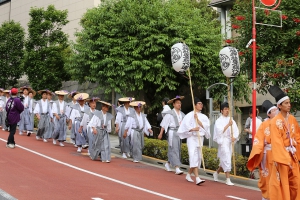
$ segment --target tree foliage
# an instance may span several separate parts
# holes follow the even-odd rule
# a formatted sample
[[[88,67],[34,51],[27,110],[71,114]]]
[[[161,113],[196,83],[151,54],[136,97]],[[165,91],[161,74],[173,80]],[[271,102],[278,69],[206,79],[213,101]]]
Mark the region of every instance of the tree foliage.
[[[258,0],[256,2],[256,6],[260,7],[256,13],[257,22],[267,24],[280,25],[280,21],[282,20],[282,28],[258,25],[256,25],[257,31],[257,70],[258,82],[260,86],[258,89],[259,92],[265,93],[270,85],[278,85],[286,89],[293,102],[299,101],[300,87],[299,77],[300,73],[299,50],[300,52],[300,10],[299,1],[297,0],[282,1],[278,9],[276,9],[282,11],[282,15],[278,12],[269,9],[260,4]],[[252,0],[237,0],[231,13],[232,15],[232,29],[236,31],[237,35],[232,44],[240,50],[240,57],[244,60],[242,67],[243,71],[248,72],[250,77],[252,70],[252,45],[248,49],[244,47],[252,37]],[[294,108],[300,107],[295,103]]]
[[[68,23],[67,16],[67,11],[56,10],[54,6],[50,4],[45,11],[44,8],[31,8],[29,15],[31,18],[28,24],[28,37],[25,45],[26,49],[26,54],[24,63],[24,67],[30,83],[33,88],[42,89],[46,88],[50,90],[55,90],[60,89],[63,81],[67,81],[70,77],[68,73],[64,68],[65,60],[69,53],[68,36],[61,29]]]
[[[20,24],[13,21],[2,22],[0,29],[0,75],[1,73],[0,80],[0,87],[5,88],[16,85],[18,79],[20,79],[23,74],[22,65],[22,61],[24,54],[24,37],[25,33],[23,29]]]
[[[207,6],[207,1],[196,1],[174,0],[167,1],[157,0],[119,0],[103,2],[99,7],[88,10],[84,15],[80,23],[83,29],[75,34],[77,38],[77,42],[73,44],[73,53],[67,65],[72,74],[73,78],[81,82],[89,81],[94,82],[99,82],[99,88],[104,90],[107,95],[113,91],[123,94],[133,91],[143,91],[151,103],[151,109],[159,107],[162,97],[176,95],[180,85],[188,85],[188,81],[173,70],[171,62],[170,48],[175,43],[183,41],[191,48],[191,72],[195,89],[204,89],[215,82],[223,82],[225,78],[221,71],[218,55],[221,45],[220,23],[216,17],[216,12]],[[243,96],[243,91],[239,97]]]

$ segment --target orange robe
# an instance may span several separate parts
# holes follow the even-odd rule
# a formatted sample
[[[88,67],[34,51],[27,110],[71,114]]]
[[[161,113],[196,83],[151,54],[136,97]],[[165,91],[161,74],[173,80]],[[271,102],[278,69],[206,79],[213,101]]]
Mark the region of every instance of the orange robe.
[[[273,163],[271,149],[271,140],[270,133],[272,134],[270,131],[269,125],[271,120],[267,118],[259,127],[259,128],[256,133],[255,136],[251,153],[248,160],[247,167],[249,171],[253,171],[256,167],[259,167],[260,177],[259,181],[258,182],[258,186],[260,189],[262,193],[262,197],[266,199],[269,199],[269,181],[271,173]]]
[[[273,118],[270,122],[271,141],[272,147],[272,151],[273,165],[270,179],[269,188],[269,192],[270,200],[295,200],[297,196],[298,187],[299,183],[299,171],[298,160],[300,154],[299,127],[297,120],[290,114],[286,122],[284,118],[280,112],[278,115]],[[290,135],[288,138],[288,130]],[[293,150],[294,154],[291,152]],[[294,151],[297,149],[297,152]]]

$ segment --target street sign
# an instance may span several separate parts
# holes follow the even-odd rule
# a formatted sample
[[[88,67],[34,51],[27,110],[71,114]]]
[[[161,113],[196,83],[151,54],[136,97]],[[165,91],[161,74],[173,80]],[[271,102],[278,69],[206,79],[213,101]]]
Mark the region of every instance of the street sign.
[[[273,6],[276,2],[278,0],[260,0],[261,3],[266,6]]]

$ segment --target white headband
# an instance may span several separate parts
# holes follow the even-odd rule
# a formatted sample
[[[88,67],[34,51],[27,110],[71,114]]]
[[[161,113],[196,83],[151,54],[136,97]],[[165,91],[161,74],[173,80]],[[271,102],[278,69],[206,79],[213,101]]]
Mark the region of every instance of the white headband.
[[[267,110],[267,114],[269,114],[269,112],[273,109],[278,107],[274,106],[272,107]]]
[[[277,106],[286,100],[290,98],[287,96],[286,96],[282,98],[277,102]]]

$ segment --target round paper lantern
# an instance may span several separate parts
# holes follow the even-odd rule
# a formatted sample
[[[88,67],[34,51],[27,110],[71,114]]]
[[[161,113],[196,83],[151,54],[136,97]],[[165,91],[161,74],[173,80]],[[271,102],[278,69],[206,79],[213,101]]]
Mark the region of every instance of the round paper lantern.
[[[182,43],[177,43],[173,45],[171,49],[171,57],[172,65],[175,71],[179,72],[183,72],[187,70],[190,66],[190,52],[189,48],[186,44]]]
[[[220,60],[221,64],[221,67],[223,72],[226,77],[234,77],[238,75],[240,71],[240,67],[239,56],[237,49],[233,47],[224,47],[219,53]]]
[[[270,6],[269,7],[274,5],[275,4],[277,0],[260,0],[261,3],[266,6]]]

